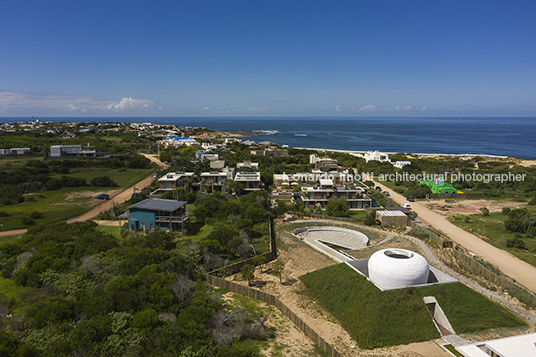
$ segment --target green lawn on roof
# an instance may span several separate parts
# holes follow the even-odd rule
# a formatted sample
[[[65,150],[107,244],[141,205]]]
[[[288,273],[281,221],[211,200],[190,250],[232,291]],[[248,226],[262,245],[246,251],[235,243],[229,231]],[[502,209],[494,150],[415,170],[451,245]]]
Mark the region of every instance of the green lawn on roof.
[[[423,296],[435,296],[457,333],[474,332],[494,328],[522,326],[526,324],[504,308],[459,283],[438,285],[420,288],[407,288],[383,292],[374,285],[345,264],[339,264],[304,275],[300,279],[323,307],[335,317],[361,348],[370,349],[430,340],[440,336],[423,301]]]

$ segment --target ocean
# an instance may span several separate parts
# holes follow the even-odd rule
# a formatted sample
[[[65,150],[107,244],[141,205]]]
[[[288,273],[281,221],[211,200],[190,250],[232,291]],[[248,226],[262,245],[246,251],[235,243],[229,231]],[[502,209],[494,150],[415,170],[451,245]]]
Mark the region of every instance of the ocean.
[[[271,131],[276,132],[271,134],[260,133],[250,139],[257,142],[267,140],[292,147],[313,148],[354,151],[363,151],[376,150],[386,152],[420,153],[427,154],[450,154],[454,155],[467,154],[516,157],[524,159],[536,159],[536,118],[484,117],[460,118],[384,117],[358,117],[348,118],[326,117],[146,117],[120,117],[79,118],[40,118],[41,121],[104,122],[147,122],[188,126],[200,126],[215,130],[236,132]],[[0,122],[11,122],[28,121],[31,119],[13,118],[0,118]]]

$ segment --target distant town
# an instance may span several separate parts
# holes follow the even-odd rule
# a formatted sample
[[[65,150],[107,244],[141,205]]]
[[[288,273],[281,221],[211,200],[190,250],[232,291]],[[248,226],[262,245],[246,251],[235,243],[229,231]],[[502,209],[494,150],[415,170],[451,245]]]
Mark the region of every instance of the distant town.
[[[221,132],[202,127],[120,122],[52,122],[33,120],[28,122],[0,124],[0,350],[8,356],[92,355],[263,356],[287,355],[298,356],[396,356],[403,355],[456,356],[534,356],[536,337],[536,163],[508,157],[450,156],[379,152],[373,148],[359,152],[295,148],[269,141],[255,141],[256,133]]]

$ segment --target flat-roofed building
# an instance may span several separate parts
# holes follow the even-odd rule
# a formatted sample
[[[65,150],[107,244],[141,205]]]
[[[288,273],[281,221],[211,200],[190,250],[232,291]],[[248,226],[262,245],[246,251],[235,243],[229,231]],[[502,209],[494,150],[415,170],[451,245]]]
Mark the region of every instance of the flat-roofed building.
[[[170,191],[183,186],[184,185],[184,181],[187,177],[192,184],[196,177],[194,172],[170,172],[158,179],[159,185],[159,190],[164,191]]]
[[[465,357],[523,357],[536,356],[536,333],[531,333],[522,335],[514,336],[481,342],[477,342],[465,345],[455,347],[458,352]]]
[[[376,220],[379,221],[382,226],[406,226],[408,220],[407,215],[400,211],[390,210],[384,211],[376,211]]]
[[[126,216],[128,223],[129,230],[145,232],[153,231],[155,227],[162,229],[169,232],[183,230],[185,225],[189,218],[189,214],[185,210],[186,201],[181,201],[153,198],[149,198],[128,207]]]
[[[323,209],[331,202],[337,199],[342,199],[346,201],[349,209],[362,209],[371,207],[373,200],[366,195],[366,189],[360,185],[356,184],[340,185],[335,185],[331,179],[320,179],[320,185],[301,187],[301,194],[299,199],[304,206],[304,208],[315,208],[319,207]]]
[[[76,145],[52,145],[50,148],[50,157],[54,158],[77,157],[96,157],[96,150],[88,144],[88,146]]]
[[[233,181],[239,182],[243,184],[243,190],[247,192],[248,191],[252,191],[264,189],[264,184],[261,180],[260,173],[258,172],[238,172],[235,177]]]

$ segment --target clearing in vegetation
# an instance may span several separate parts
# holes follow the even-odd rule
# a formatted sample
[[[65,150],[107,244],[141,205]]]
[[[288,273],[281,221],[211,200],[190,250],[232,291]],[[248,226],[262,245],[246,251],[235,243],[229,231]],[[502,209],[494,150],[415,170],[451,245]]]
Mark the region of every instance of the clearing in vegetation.
[[[408,288],[382,292],[363,277],[344,264],[338,264],[301,276],[300,279],[326,310],[338,319],[343,328],[355,339],[361,348],[370,349],[430,340],[440,336],[423,301],[423,296],[434,296],[442,307],[456,333],[471,333],[496,328],[527,326],[524,322],[504,308],[473,291],[461,283],[446,284],[419,288]]]

